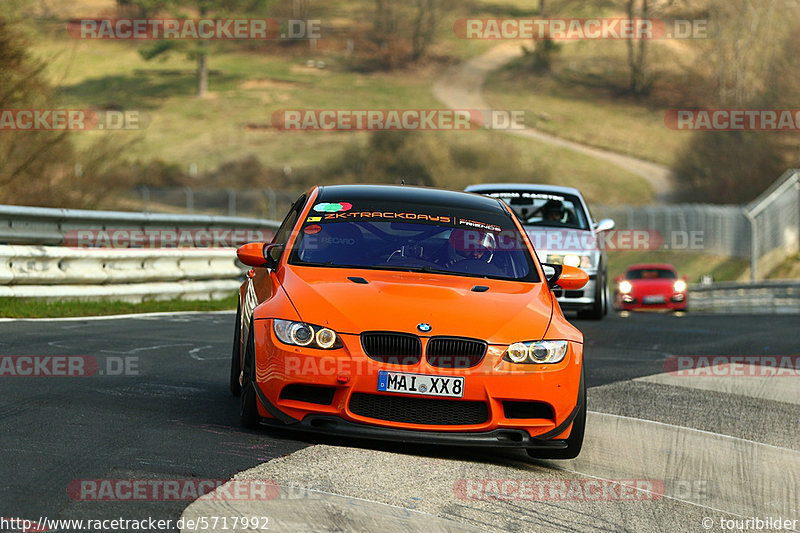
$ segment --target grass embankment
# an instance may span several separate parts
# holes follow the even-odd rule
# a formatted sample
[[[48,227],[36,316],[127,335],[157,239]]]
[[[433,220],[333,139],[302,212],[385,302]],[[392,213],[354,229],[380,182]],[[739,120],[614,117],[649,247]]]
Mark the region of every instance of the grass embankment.
[[[621,275],[628,266],[638,263],[665,263],[672,264],[677,270],[679,276],[687,275],[690,283],[698,283],[703,275],[711,275],[715,281],[735,281],[747,270],[749,263],[746,258],[742,258],[686,252],[660,251],[616,251],[608,253],[608,273],[610,282],[616,276]]]
[[[678,104],[671,95],[680,91],[680,84],[685,84],[684,65],[693,52],[692,47],[659,42],[650,43],[650,59],[652,67],[658,71],[659,92],[649,98],[636,99],[625,93],[628,73],[625,69],[626,43],[613,41],[583,41],[562,44],[554,65],[552,74],[538,75],[531,73],[524,58],[512,62],[489,79],[485,88],[486,100],[495,108],[529,110],[528,125],[545,132],[584,144],[630,155],[665,165],[672,165],[676,154],[687,140],[687,133],[669,129],[664,122],[665,113]]]
[[[313,18],[320,18],[331,37],[314,50],[306,43],[265,50],[234,42],[214,43],[209,61],[209,98],[195,98],[194,61],[177,52],[146,63],[137,51],[149,43],[69,39],[63,18],[106,10],[113,14],[114,3],[83,0],[76,2],[55,2],[50,8],[58,16],[40,24],[32,50],[49,62],[47,73],[65,107],[84,108],[136,109],[146,114],[147,127],[137,132],[87,132],[74,135],[77,146],[85,146],[101,135],[117,135],[140,139],[126,154],[134,160],[160,160],[186,168],[195,163],[200,173],[214,170],[224,163],[255,155],[267,169],[292,168],[294,176],[309,168],[317,169],[318,182],[336,182],[342,179],[324,172],[326,164],[352,144],[366,145],[368,134],[343,132],[280,132],[269,127],[272,113],[279,109],[406,109],[443,107],[432,95],[430,88],[448,65],[478,54],[496,43],[461,39],[452,34],[453,22],[461,16],[534,16],[535,8],[522,2],[502,3],[486,0],[444,11],[431,58],[422,64],[385,72],[357,72],[351,69],[337,28],[370,26],[363,13],[374,7],[371,2],[350,3],[336,2],[314,6]],[[477,156],[467,168],[456,166],[449,175],[438,176],[436,185],[458,189],[475,182],[494,180],[553,182],[581,186],[589,199],[611,203],[646,203],[653,197],[649,187],[640,177],[620,169],[612,174],[592,158],[527,139],[514,139],[504,133],[479,131],[418,134],[440,148],[480,154],[489,146],[507,154],[502,166]],[[307,60],[324,61],[326,68],[306,67]],[[362,182],[375,181],[364,175]]]
[[[139,303],[134,303],[119,301],[51,301],[36,299],[6,298],[0,298],[0,318],[43,318],[100,316],[137,313],[205,311],[236,310],[238,298],[235,293],[230,296],[219,300],[176,300],[150,301]]]

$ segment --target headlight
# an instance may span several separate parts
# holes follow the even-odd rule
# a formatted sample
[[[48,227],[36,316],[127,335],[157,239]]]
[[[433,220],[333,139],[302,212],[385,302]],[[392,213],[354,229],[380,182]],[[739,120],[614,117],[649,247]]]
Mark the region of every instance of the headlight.
[[[552,253],[546,255],[546,259],[544,262],[555,264],[562,264],[564,265],[582,268],[592,268],[594,264],[592,255],[566,254],[567,255]]]
[[[335,343],[337,339],[336,334],[331,330],[327,328],[322,328],[317,331],[315,339],[317,344],[322,348],[325,349],[331,348]]]
[[[547,254],[546,258],[546,262],[552,264],[562,264],[563,260],[563,255],[557,254]]]
[[[633,288],[632,284],[629,281],[625,280],[621,282],[620,282],[618,287],[621,294],[627,294],[631,292]]]
[[[673,288],[675,292],[681,292],[685,291],[687,287],[686,283],[682,280],[677,280],[674,284]]]
[[[553,364],[562,361],[567,353],[568,341],[547,341],[538,341],[518,342],[510,345],[503,358],[506,361],[521,364],[529,364],[533,363],[546,364]]]
[[[286,344],[300,346],[307,346],[311,348],[332,349],[341,347],[342,343],[335,332],[328,328],[298,322],[276,319],[273,322],[273,328],[276,335],[280,341]]]
[[[529,353],[529,348],[527,344],[521,343],[514,343],[508,348],[507,355],[509,360],[515,363],[521,363],[525,361],[528,357]]]

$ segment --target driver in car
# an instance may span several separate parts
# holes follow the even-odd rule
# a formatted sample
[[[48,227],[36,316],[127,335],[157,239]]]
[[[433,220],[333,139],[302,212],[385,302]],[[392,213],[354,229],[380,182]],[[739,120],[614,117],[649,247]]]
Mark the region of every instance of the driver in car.
[[[542,206],[541,211],[543,220],[549,222],[556,222],[562,224],[566,222],[566,211],[562,202],[558,200],[549,200]]]
[[[494,255],[496,247],[496,239],[493,233],[476,230],[459,229],[452,230],[448,242],[448,259],[446,263],[448,267],[461,261],[469,260],[482,261],[486,263],[490,263]]]

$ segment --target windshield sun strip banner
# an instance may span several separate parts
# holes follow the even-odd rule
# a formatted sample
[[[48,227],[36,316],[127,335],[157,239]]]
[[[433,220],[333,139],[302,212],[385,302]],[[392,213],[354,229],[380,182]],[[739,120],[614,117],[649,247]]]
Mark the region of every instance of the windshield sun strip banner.
[[[340,210],[333,212],[320,212],[323,210],[316,210],[316,212],[309,212],[304,221],[304,225],[331,222],[382,221],[388,221],[407,222],[439,225],[453,227],[460,227],[497,233],[503,232],[503,227],[493,222],[484,221],[448,214],[419,213],[381,210],[361,211]],[[331,204],[326,202],[324,210],[328,210]],[[510,223],[507,230],[517,229]]]

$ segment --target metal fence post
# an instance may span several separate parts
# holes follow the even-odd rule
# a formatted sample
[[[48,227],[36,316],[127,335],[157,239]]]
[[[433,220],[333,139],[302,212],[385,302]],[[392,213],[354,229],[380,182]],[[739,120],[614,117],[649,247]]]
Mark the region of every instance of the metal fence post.
[[[144,185],[140,187],[140,192],[142,197],[143,207],[144,212],[149,212],[150,196],[150,191],[148,187]]]
[[[191,187],[185,185],[184,189],[186,197],[186,211],[190,213],[194,211],[194,193]]]
[[[758,256],[757,235],[756,231],[757,225],[755,218],[747,209],[743,209],[743,212],[749,223],[750,231],[750,278],[751,282],[755,282],[757,279],[757,270]]]
[[[274,217],[277,210],[277,200],[275,191],[271,188],[267,188],[263,190],[264,194],[268,197],[268,211],[267,216]]]
[[[235,216],[236,212],[236,191],[233,189],[227,189],[228,201],[228,210],[229,216]]]

